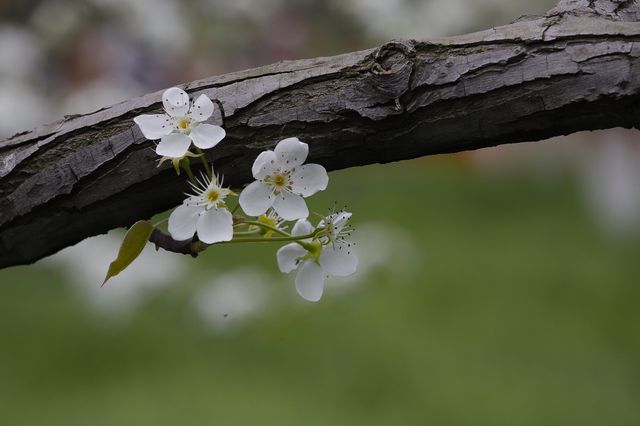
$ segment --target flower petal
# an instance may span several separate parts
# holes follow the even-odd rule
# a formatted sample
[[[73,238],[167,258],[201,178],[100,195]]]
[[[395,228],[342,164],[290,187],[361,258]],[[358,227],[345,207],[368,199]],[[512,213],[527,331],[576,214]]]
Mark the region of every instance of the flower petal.
[[[211,208],[213,209],[206,210],[201,214],[197,224],[197,231],[198,237],[203,243],[212,244],[218,242],[231,240],[233,237],[233,220],[232,215],[227,209],[221,208]]]
[[[190,206],[183,204],[176,208],[171,214],[168,220],[168,230],[173,239],[179,241],[187,240],[192,238],[196,231],[196,227],[200,214],[203,210],[203,208],[196,206]]]
[[[202,122],[207,120],[212,114],[214,110],[214,105],[210,98],[206,95],[202,94],[195,100],[192,106],[189,114],[195,121]]]
[[[339,212],[332,214],[327,217],[328,221],[333,224],[333,234],[338,235],[342,230],[346,224],[349,219],[351,218],[352,214],[351,212],[343,211],[339,211]],[[325,220],[323,219],[319,222],[318,227],[325,227]]]
[[[270,189],[267,185],[260,181],[255,181],[244,189],[240,195],[239,200],[240,205],[246,214],[252,216],[258,216],[264,213],[272,206],[274,199]]]
[[[268,150],[264,151],[258,155],[255,160],[252,167],[252,173],[255,179],[262,179],[266,176],[270,174],[275,167],[276,161],[276,157],[274,151]]]
[[[294,225],[291,235],[296,236],[300,236],[309,234],[313,231],[313,227],[310,222],[306,219],[299,219]]]
[[[308,145],[300,141],[297,137],[289,138],[283,140],[278,143],[274,150],[278,162],[283,170],[290,170],[295,167],[302,165],[306,160],[308,153]]]
[[[327,246],[320,255],[319,259],[319,263],[327,274],[337,276],[347,276],[352,274],[356,271],[358,263],[357,257],[353,254],[348,245],[344,244],[340,245],[336,244],[335,246]]]
[[[284,191],[277,195],[276,195],[273,204],[274,209],[284,220],[294,220],[308,217],[309,213],[306,203],[303,197],[299,195]]]
[[[334,228],[338,231],[342,229],[348,220],[352,217],[352,212],[342,211],[341,212],[335,213],[334,217],[332,219],[333,225],[334,223]]]
[[[281,272],[286,273],[290,272],[298,267],[298,260],[306,255],[307,251],[297,243],[291,243],[281,247],[276,253],[278,266]]]
[[[328,176],[324,167],[317,164],[307,164],[299,167],[295,171],[291,176],[292,186],[292,191],[305,197],[310,196],[321,190],[325,190],[328,184]]]
[[[166,112],[173,117],[181,117],[186,116],[189,110],[189,97],[187,93],[181,89],[176,87],[174,87],[166,90],[162,95],[163,105]]]
[[[200,124],[191,129],[190,136],[196,146],[202,149],[208,149],[213,147],[219,143],[224,138],[226,134],[225,130],[220,126],[208,124]]]
[[[318,264],[311,260],[307,260],[300,265],[295,280],[296,289],[300,296],[309,301],[314,302],[319,301],[323,293],[325,277],[325,275],[322,269]]]
[[[172,158],[179,158],[185,155],[191,143],[191,139],[186,135],[179,133],[173,133],[162,137],[162,138],[156,149],[156,153],[159,155]]]
[[[153,114],[155,115],[144,114],[134,118],[134,122],[138,125],[145,138],[152,140],[160,139],[162,137],[172,132],[175,126],[171,119],[172,118],[165,114]]]

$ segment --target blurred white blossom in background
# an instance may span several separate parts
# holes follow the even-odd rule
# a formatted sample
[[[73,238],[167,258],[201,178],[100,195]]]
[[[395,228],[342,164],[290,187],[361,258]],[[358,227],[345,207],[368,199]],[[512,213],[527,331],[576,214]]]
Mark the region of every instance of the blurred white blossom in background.
[[[96,80],[72,93],[65,99],[62,108],[66,114],[75,114],[81,111],[83,113],[96,111],[106,106],[112,105],[126,100],[132,98],[132,93],[141,94],[140,87],[134,85],[127,87],[122,84],[101,80]]]
[[[543,14],[558,2],[554,0],[544,0],[533,2],[525,0],[513,0],[509,1],[499,0],[439,0],[425,1],[403,0],[333,0],[335,6],[349,12],[354,19],[360,21],[372,36],[383,39],[439,37],[460,34],[475,30],[485,29],[484,24],[491,21],[493,25],[507,24],[523,15],[534,14]]]
[[[38,67],[43,66],[43,53],[37,41],[37,38],[29,31],[18,26],[4,24],[0,26],[0,57],[4,59],[0,63],[0,76],[4,78],[25,79],[33,76],[34,72]]]
[[[406,278],[411,277],[415,274],[419,263],[417,257],[418,250],[414,239],[407,230],[394,224],[382,222],[366,222],[362,224],[355,224],[356,229],[352,234],[353,251],[358,258],[359,262],[357,271],[352,276],[331,278],[326,284],[328,294],[339,294],[350,291],[367,283],[368,279],[374,274],[384,273],[390,276]]]
[[[49,111],[49,101],[38,87],[34,87],[31,83],[36,70],[43,66],[43,53],[35,37],[28,30],[12,25],[0,25],[0,88],[0,138],[9,136],[15,133],[45,123],[52,115]]]
[[[640,232],[640,155],[639,134],[637,130],[611,129],[601,131],[583,132],[532,143],[508,144],[493,148],[474,151],[469,153],[473,165],[484,175],[495,175],[500,179],[506,179],[515,174],[527,174],[541,186],[552,187],[569,178],[576,178],[584,196],[584,204],[595,225],[608,237],[623,240]]]
[[[192,298],[192,303],[198,316],[207,327],[214,331],[219,332],[237,329],[255,319],[265,312],[271,295],[272,287],[271,275],[267,271],[248,266],[234,269],[214,276],[206,283],[197,289]]]
[[[224,0],[199,0],[205,5],[216,10],[216,12],[228,19],[242,19],[249,18],[256,22],[266,22],[288,3],[283,0],[236,0],[232,1]],[[293,3],[304,3],[304,1],[289,2],[289,6]]]
[[[179,284],[181,277],[189,263],[193,259],[160,250],[156,252],[152,244],[148,244],[138,258],[124,271],[112,279],[104,286],[100,287],[110,263],[117,255],[123,236],[121,232],[113,231],[106,235],[89,238],[48,258],[44,262],[58,267],[66,276],[67,280],[92,310],[113,318],[124,318],[149,298],[165,289],[169,285]]]
[[[121,23],[124,27],[123,29],[148,45],[162,51],[167,55],[178,52],[187,48],[194,32],[189,25],[189,18],[185,13],[188,9],[181,1],[171,0],[90,0],[97,6],[106,11],[116,14],[118,18],[116,22]]]
[[[587,140],[583,145],[584,153],[577,158],[582,158],[579,176],[581,180],[587,203],[593,216],[606,232],[611,237],[623,240],[638,234],[640,230],[640,149],[640,137],[637,130],[614,129],[607,132],[597,132],[584,136]]]
[[[7,137],[24,130],[32,128],[49,121],[50,117],[47,100],[40,93],[24,83],[19,81],[12,81],[2,80],[0,83],[0,116],[7,117],[0,120],[0,138]]]

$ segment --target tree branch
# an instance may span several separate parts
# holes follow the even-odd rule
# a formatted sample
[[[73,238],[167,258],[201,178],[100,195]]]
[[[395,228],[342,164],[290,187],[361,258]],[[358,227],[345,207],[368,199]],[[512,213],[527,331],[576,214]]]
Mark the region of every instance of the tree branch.
[[[189,255],[195,258],[198,254],[197,241],[193,240],[179,241],[174,240],[172,237],[155,228],[149,238],[149,242],[153,243],[158,251],[159,248],[175,253]]]
[[[439,153],[447,153],[517,142],[539,140],[583,130],[638,126],[640,107],[640,6],[637,0],[565,0],[544,16],[526,19],[478,33],[426,41],[398,40],[373,49],[325,58],[291,61],[192,82],[183,86],[194,97],[204,92],[220,106],[212,122],[225,126],[228,137],[209,153],[209,159],[230,185],[238,187],[249,180],[251,164],[258,153],[288,136],[297,136],[310,145],[310,160],[324,165],[329,170],[374,163],[383,163]],[[157,169],[153,142],[145,140],[131,119],[139,114],[161,111],[160,91],[85,115],[71,117],[0,142],[0,267],[33,262],[87,237],[129,224],[179,204],[186,186],[183,178],[177,177],[169,165]]]

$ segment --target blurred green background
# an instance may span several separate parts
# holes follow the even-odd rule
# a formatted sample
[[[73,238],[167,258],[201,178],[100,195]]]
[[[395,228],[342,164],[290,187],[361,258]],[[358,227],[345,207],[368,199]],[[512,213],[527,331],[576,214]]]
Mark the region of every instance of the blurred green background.
[[[333,172],[328,190],[310,199],[311,206],[321,213],[336,202],[353,210],[360,270],[354,277],[332,280],[319,304],[306,303],[295,294],[292,277],[277,273],[274,246],[215,246],[196,260],[147,249],[134,265],[102,289],[98,287],[123,235],[119,230],[87,240],[34,265],[0,270],[0,423],[10,425],[204,424],[351,425],[635,425],[640,424],[640,349],[639,320],[640,178],[637,133],[617,130],[469,153]],[[505,23],[521,14],[543,12],[552,2],[501,1],[263,1],[90,1],[28,1],[1,6],[0,53],[12,59],[0,65],[0,118],[3,136],[71,112],[80,112],[191,79],[288,58],[327,55],[372,46],[391,37],[446,35]]]

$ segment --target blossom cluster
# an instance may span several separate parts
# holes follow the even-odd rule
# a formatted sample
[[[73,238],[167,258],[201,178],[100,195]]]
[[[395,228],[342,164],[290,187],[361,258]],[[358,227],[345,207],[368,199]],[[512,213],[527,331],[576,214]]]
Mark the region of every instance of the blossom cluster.
[[[348,222],[352,213],[342,210],[322,215],[315,226],[309,221],[310,213],[305,199],[327,188],[329,178],[325,168],[318,164],[306,164],[310,146],[295,137],[283,139],[271,150],[264,151],[256,157],[251,170],[254,180],[238,194],[224,185],[222,176],[216,174],[202,151],[214,147],[227,136],[223,127],[207,123],[215,109],[214,103],[203,93],[191,103],[188,93],[178,88],[170,88],[163,93],[162,98],[165,114],[141,115],[133,119],[147,139],[157,140],[156,153],[160,156],[159,165],[166,161],[172,161],[178,175],[182,169],[188,175],[191,191],[184,200],[169,216],[167,229],[173,240],[180,241],[192,241],[200,251],[211,245],[232,242],[271,242],[284,244],[276,253],[277,266],[284,273],[295,272],[295,287],[300,296],[309,301],[319,301],[323,293],[325,278],[329,276],[346,276],[355,273],[358,262],[349,239],[352,229]],[[202,161],[202,172],[198,177],[192,173],[190,162],[194,157]]]

